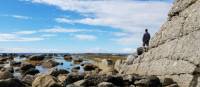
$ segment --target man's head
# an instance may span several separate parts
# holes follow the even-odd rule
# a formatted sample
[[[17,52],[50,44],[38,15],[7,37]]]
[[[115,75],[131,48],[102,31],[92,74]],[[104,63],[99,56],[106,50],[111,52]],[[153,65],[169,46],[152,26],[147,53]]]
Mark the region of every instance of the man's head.
[[[148,32],[148,29],[145,29],[145,32]]]

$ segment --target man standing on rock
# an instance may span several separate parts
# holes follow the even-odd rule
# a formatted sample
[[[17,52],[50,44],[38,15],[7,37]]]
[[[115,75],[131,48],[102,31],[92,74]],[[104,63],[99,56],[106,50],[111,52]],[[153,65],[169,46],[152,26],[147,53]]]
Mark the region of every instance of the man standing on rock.
[[[151,37],[148,31],[148,29],[145,29],[145,32],[143,36],[143,47],[145,50],[146,52],[148,50],[149,42],[149,41]],[[146,46],[146,47],[145,48],[145,46]]]

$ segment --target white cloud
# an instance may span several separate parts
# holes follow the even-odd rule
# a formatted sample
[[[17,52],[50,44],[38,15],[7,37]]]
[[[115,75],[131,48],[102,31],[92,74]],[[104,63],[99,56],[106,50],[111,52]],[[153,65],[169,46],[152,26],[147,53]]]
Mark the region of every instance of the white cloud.
[[[112,33],[115,37],[116,36],[120,37],[130,35],[128,33],[122,32],[114,32]]]
[[[59,23],[73,23],[73,21],[69,19],[63,17],[61,18],[56,18],[55,21],[57,21]]]
[[[19,34],[25,35],[28,34],[26,35],[37,33],[36,31],[19,31],[14,33]]]
[[[15,15],[1,15],[3,16],[10,17],[18,19],[27,20],[32,18],[27,16],[21,15],[17,15],[13,14]]]
[[[120,38],[114,38],[110,39],[112,40],[118,44],[123,45],[132,45],[136,43],[137,43],[137,45],[141,44],[142,42],[142,38],[141,40],[142,36],[142,33],[138,34],[129,34],[125,36],[121,36]]]
[[[40,32],[53,33],[70,33],[83,32],[88,31],[90,30],[78,29],[68,29],[60,27],[54,27],[56,28],[43,29],[40,30]]]
[[[97,38],[97,37],[93,35],[82,34],[81,34],[74,35],[74,38],[80,40],[85,40],[89,41],[92,40],[96,40]]]
[[[41,37],[54,37],[58,35],[55,34],[42,34]]]
[[[44,40],[44,38],[38,37],[22,37],[16,34],[2,33],[0,33],[0,42],[12,42],[10,41],[19,42],[26,42],[39,41]]]
[[[117,39],[113,40],[121,44],[127,45],[134,44],[139,44],[142,34],[145,28],[149,29],[151,34],[154,34],[164,22],[167,16],[167,14],[171,6],[171,3],[162,1],[158,1],[154,0],[150,1],[146,1],[122,0],[95,0],[97,1],[89,0],[38,0],[29,0],[34,3],[38,3],[45,4],[58,7],[62,10],[67,11],[74,11],[80,13],[80,15],[88,15],[84,17],[86,18],[78,19],[71,19],[60,17],[62,18],[57,18],[56,21],[60,23],[79,23],[96,26],[108,26],[122,31],[123,32],[127,33],[129,35],[121,34],[115,34],[116,37],[117,35]]]
[[[73,22],[87,24],[91,25],[95,25],[108,26],[120,29],[124,31],[133,32],[141,32],[143,29],[148,27],[153,28],[158,28],[156,29],[157,31],[161,23],[166,19],[167,13],[170,7],[170,4],[166,2],[156,1],[141,1],[121,0],[111,0],[107,1],[103,0],[94,1],[90,0],[85,1],[77,0],[32,0],[33,3],[41,3],[59,7],[61,9],[67,11],[74,11],[78,12],[82,14],[86,14],[88,15],[92,13],[93,14],[89,16],[94,16],[94,18],[89,18],[91,17],[80,19],[74,20],[70,20],[66,18],[56,18],[59,19],[59,22],[67,22],[65,23]]]

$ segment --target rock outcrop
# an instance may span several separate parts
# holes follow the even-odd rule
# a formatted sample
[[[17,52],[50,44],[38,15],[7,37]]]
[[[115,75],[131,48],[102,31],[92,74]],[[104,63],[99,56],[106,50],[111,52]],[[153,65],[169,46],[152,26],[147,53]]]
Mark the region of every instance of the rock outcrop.
[[[180,87],[200,87],[200,33],[200,0],[176,0],[172,8],[169,13],[169,16],[167,21],[161,28],[159,32],[157,32],[150,42],[150,49],[146,52],[136,58],[131,65],[127,65],[123,67],[120,67],[120,72],[126,74],[134,74],[132,73],[143,75],[155,75],[159,77],[162,81],[165,78],[171,78],[176,82],[177,82]]]

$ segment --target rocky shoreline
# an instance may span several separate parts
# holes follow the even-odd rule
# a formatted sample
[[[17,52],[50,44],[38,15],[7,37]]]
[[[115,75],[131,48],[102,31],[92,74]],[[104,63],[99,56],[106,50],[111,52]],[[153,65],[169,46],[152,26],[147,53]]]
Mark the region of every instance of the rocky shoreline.
[[[163,81],[160,81],[158,77],[151,75],[153,76],[143,76],[135,74],[121,74],[115,69],[116,63],[111,60],[109,60],[103,59],[102,62],[98,63],[82,63],[82,59],[75,59],[73,58],[69,55],[64,55],[63,58],[68,61],[72,61],[79,62],[81,63],[81,65],[72,67],[71,71],[69,71],[65,69],[59,69],[54,66],[56,66],[63,63],[56,62],[52,56],[36,55],[25,56],[28,60],[41,61],[41,66],[49,68],[48,73],[40,73],[40,71],[36,68],[37,64],[32,64],[27,62],[23,62],[15,61],[13,55],[9,55],[7,56],[1,56],[0,60],[1,64],[0,71],[0,87],[178,87],[176,83],[171,79],[167,78]],[[84,72],[79,73],[80,67],[80,66],[83,67],[84,71]],[[22,75],[21,76],[15,75],[17,71],[18,72]]]

